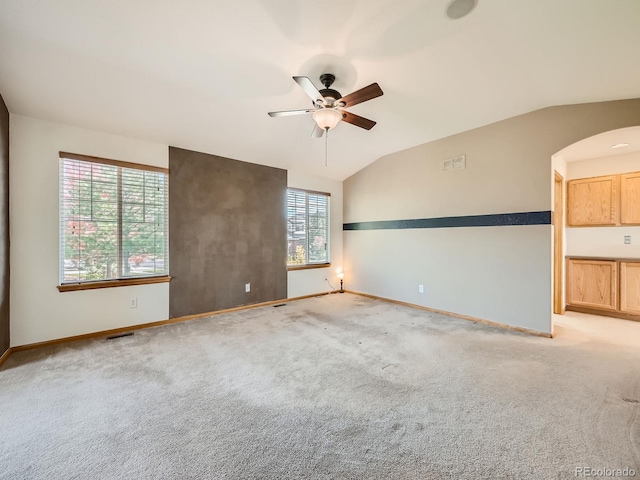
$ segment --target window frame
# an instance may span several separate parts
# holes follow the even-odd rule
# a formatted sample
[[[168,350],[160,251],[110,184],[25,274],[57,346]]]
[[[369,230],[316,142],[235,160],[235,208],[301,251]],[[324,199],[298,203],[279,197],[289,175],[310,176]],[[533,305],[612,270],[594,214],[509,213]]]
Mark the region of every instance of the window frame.
[[[58,241],[60,249],[59,262],[59,284],[56,289],[62,292],[147,284],[163,283],[171,281],[171,277],[168,272],[168,259],[164,258],[167,266],[166,273],[160,274],[133,276],[94,280],[63,281],[61,277],[62,270],[61,266],[64,261],[63,233],[60,229]],[[143,171],[148,171],[165,174],[167,187],[168,190],[169,169],[160,167],[72,153],[60,151],[58,159],[60,169],[65,160],[75,160],[85,162],[119,167],[118,174],[118,185],[122,183],[122,168]],[[121,272],[122,252],[122,207],[123,201],[119,194],[117,201],[118,208],[117,233],[118,255],[119,263],[117,271]],[[166,242],[165,255],[168,257],[169,252],[168,245],[168,223],[169,219],[168,196],[167,192],[164,206],[166,226],[164,232],[166,236]],[[64,180],[61,175],[58,180],[58,191],[60,207],[58,215],[59,223],[63,219],[62,200],[62,185]]]
[[[285,214],[287,225],[289,222],[289,217],[288,213],[289,205],[288,199],[290,191],[300,192],[305,194],[305,229],[307,262],[303,264],[289,264],[287,259],[287,270],[291,271],[331,267],[331,193],[292,187],[287,187],[286,210]],[[326,261],[320,262],[308,262],[309,240],[309,195],[317,195],[326,197],[327,205],[327,211],[326,218],[327,224]],[[287,258],[289,254],[288,237],[287,239]],[[287,227],[287,237],[289,232]]]

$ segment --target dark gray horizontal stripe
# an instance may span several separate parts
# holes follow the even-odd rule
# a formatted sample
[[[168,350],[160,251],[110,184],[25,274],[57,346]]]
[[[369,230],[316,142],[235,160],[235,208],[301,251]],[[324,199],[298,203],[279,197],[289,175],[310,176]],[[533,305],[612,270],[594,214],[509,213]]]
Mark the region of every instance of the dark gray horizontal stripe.
[[[364,230],[397,229],[440,228],[473,227],[502,226],[525,225],[547,225],[551,224],[551,211],[541,211],[537,212],[525,212],[467,216],[414,219],[347,223],[343,224],[343,230]]]

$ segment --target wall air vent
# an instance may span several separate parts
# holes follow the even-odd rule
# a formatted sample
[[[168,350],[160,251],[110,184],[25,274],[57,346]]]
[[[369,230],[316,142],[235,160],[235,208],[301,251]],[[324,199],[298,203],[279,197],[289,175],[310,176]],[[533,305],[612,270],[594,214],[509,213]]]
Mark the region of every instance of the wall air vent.
[[[461,169],[466,169],[466,155],[462,155],[457,157],[451,158],[443,161],[442,167],[442,171],[449,171]]]

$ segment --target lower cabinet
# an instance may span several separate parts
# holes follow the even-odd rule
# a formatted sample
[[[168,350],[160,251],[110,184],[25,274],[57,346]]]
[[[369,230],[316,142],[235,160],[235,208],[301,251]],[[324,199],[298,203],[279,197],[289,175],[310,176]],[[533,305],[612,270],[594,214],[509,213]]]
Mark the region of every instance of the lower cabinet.
[[[569,310],[602,312],[602,314],[627,318],[640,319],[640,260],[636,261],[609,259],[567,258],[566,281],[566,303]]]
[[[640,315],[640,262],[620,262],[620,311],[626,313]]]
[[[567,304],[590,308],[617,310],[617,261],[581,259],[573,259],[569,258],[567,264]]]

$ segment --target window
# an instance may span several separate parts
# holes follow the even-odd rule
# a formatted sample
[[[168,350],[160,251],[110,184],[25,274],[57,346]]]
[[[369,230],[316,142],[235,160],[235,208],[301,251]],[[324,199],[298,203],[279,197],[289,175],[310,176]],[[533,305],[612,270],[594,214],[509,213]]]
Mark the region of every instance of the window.
[[[72,287],[85,282],[89,288],[97,288],[94,282],[104,282],[98,286],[110,286],[132,284],[124,280],[164,276],[168,282],[168,177],[166,169],[60,152],[60,285],[60,291],[78,289]],[[148,279],[134,283],[150,283],[155,280]]]
[[[324,265],[329,264],[329,216],[330,194],[293,189],[287,189],[287,263],[289,267]]]

